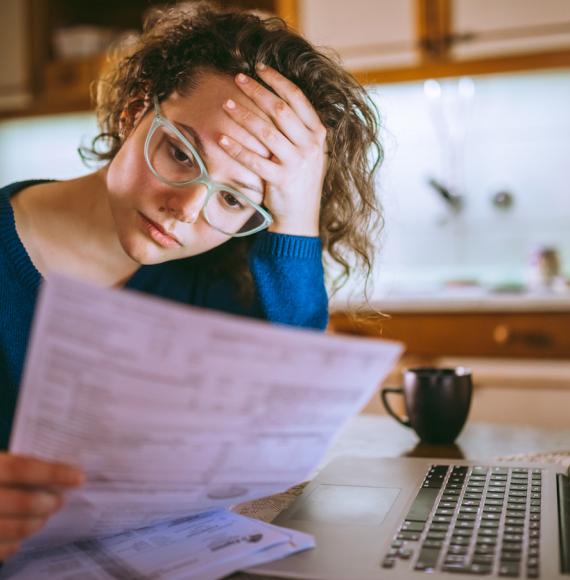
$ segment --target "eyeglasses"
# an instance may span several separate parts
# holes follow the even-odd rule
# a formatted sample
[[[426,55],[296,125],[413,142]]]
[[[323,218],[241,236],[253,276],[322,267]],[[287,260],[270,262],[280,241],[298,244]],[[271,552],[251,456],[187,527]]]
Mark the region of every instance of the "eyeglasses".
[[[205,165],[194,145],[188,140],[176,126],[161,114],[158,98],[154,96],[154,118],[146,138],[144,148],[144,156],[150,170],[159,181],[174,187],[185,187],[195,184],[201,184],[207,187],[207,194],[201,209],[206,220],[211,227],[229,236],[241,237],[253,234],[269,226],[273,221],[270,213],[238,190],[228,185],[214,181],[209,175]]]

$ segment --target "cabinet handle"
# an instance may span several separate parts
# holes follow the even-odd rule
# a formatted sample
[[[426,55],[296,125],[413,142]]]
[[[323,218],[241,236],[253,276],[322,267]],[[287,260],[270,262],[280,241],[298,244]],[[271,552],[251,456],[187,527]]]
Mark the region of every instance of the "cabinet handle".
[[[500,324],[502,325],[497,325],[493,331],[493,338],[496,343],[502,345],[508,344],[511,339],[511,331],[508,326]]]
[[[519,331],[514,331],[505,324],[498,324],[493,331],[493,338],[496,343],[502,346],[517,343],[532,347],[545,347],[551,345],[553,341],[551,336],[545,333],[538,331],[529,331],[525,332]]]

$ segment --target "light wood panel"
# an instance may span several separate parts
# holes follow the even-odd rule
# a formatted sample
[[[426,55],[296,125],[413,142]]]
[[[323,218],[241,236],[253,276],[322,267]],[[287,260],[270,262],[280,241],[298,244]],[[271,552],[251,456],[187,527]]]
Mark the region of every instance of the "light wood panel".
[[[388,318],[362,314],[357,316],[347,313],[332,314],[330,327],[335,332],[379,337],[403,341],[407,346],[407,355],[426,358],[448,356],[462,356],[507,358],[570,359],[570,313],[537,312],[533,313],[401,313],[395,312]]]

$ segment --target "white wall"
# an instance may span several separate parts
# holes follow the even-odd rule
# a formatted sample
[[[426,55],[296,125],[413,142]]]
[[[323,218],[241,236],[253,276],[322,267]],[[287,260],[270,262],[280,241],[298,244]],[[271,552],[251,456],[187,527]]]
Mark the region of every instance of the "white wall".
[[[536,245],[553,244],[560,250],[566,275],[570,272],[570,70],[472,78],[472,98],[457,98],[457,80],[441,84],[441,99],[427,98],[422,82],[372,87],[371,91],[383,117],[386,158],[379,175],[379,194],[385,207],[386,226],[379,255],[379,266],[376,276],[376,288],[440,284],[444,279],[473,277],[490,284],[524,280],[529,255]],[[430,175],[448,182],[455,180],[458,192],[465,196],[465,209],[455,216],[425,183]],[[514,194],[515,202],[511,210],[499,211],[490,204],[491,195],[505,188]],[[449,162],[454,151],[457,162],[453,171]],[[469,93],[470,85],[467,81],[464,92]]]
[[[38,178],[63,179],[79,176],[92,170],[83,164],[76,150],[82,144],[88,145],[93,137],[97,134],[94,114],[88,113],[71,114],[10,120],[0,123],[0,187],[15,181]]]

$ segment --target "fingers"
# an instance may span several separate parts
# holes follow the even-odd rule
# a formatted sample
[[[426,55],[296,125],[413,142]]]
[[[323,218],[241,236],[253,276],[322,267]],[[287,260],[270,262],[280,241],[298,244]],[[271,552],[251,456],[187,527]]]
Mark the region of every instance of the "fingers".
[[[263,119],[245,107],[230,99],[223,104],[224,109],[229,116],[248,133],[256,138],[255,141],[261,142],[273,155],[282,160],[290,158],[293,151],[293,144],[275,126],[271,121]],[[251,149],[258,154],[258,152],[247,144],[249,143],[236,135],[234,140],[241,142],[246,148]]]
[[[0,544],[0,561],[3,561],[13,555],[19,550],[21,546],[21,542],[11,542],[13,543]]]
[[[60,495],[44,491],[34,490],[28,490],[12,488],[2,488],[0,491],[0,519],[15,516],[25,516],[34,518],[39,517],[46,517],[58,510],[61,506],[63,501]]]
[[[6,453],[0,453],[0,562],[6,559],[19,550],[22,541],[38,531],[52,514],[62,506],[63,500],[61,494],[53,490],[77,486],[83,482],[84,476],[79,469],[69,465]]]
[[[307,127],[313,131],[317,131],[322,128],[322,124],[315,110],[308,99],[300,88],[273,68],[265,65],[260,64],[256,67],[256,71],[260,78],[276,92],[279,97],[287,103],[292,110]],[[256,97],[260,99],[267,99],[266,93],[275,97],[272,93],[254,81],[251,83],[240,83],[240,78],[238,74],[238,86],[255,101]],[[251,95],[245,91],[251,92]]]
[[[272,161],[264,158],[251,151],[234,139],[226,135],[222,135],[218,141],[221,147],[234,159],[260,177],[263,181],[272,181],[275,177],[278,166]]]
[[[21,543],[27,538],[40,530],[45,524],[48,518],[44,517],[42,518],[0,518],[0,561],[3,561],[17,552],[21,547]]]
[[[7,488],[0,488],[0,561],[5,560],[19,550],[21,542],[41,529],[51,514],[61,507],[62,499],[55,494],[41,491],[31,491]]]
[[[6,544],[11,544],[19,542],[40,530],[46,522],[46,518],[37,518],[33,519],[29,518],[14,518],[10,519],[0,519],[0,547]]]
[[[298,114],[288,103],[287,99],[281,96],[276,95],[251,78],[243,74],[237,74],[236,81],[238,86],[254,103],[272,119],[276,126],[292,143],[302,146],[307,143],[309,135],[308,129],[311,126],[304,124],[304,117]]]
[[[51,486],[60,487],[73,487],[81,484],[84,479],[84,475],[78,468],[62,463],[49,462],[34,458],[15,455],[7,453],[0,453],[0,485],[22,485],[42,487],[47,487]]]
[[[261,156],[267,158],[271,158],[271,153],[265,145],[251,133],[246,130],[238,121],[232,129],[232,132],[237,140],[244,144],[244,146]],[[254,113],[250,114],[254,116]]]

